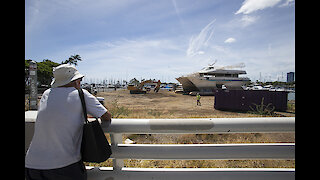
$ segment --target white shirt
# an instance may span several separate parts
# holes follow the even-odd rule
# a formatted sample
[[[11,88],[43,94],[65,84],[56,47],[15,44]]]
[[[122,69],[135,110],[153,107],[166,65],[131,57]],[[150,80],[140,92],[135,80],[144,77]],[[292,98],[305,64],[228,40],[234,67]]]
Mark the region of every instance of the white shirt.
[[[73,87],[59,87],[57,88],[51,88],[45,91],[43,94],[39,104],[37,118],[36,118],[34,135],[26,155],[25,163],[25,167],[35,169],[52,169],[64,167],[79,161],[81,158],[80,152],[84,120],[81,103],[78,90]],[[95,117],[101,117],[107,110],[96,98],[87,91],[83,89],[87,109],[87,113]]]

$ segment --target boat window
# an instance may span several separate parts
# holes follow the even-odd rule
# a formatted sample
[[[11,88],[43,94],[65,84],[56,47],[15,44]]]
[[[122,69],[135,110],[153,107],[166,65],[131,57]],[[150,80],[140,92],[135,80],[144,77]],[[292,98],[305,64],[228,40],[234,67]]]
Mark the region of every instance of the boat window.
[[[215,74],[215,77],[223,77],[225,75],[223,74]]]

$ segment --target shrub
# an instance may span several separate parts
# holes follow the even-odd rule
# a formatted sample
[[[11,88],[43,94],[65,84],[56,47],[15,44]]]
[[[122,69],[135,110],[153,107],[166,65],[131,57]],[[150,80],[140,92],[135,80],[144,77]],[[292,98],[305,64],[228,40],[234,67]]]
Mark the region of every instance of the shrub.
[[[110,107],[108,109],[112,115],[112,118],[117,118],[121,116],[121,115],[124,116],[128,116],[131,112],[127,107],[121,106],[118,104],[118,102],[116,98],[115,100],[111,102]]]
[[[250,106],[249,106],[252,111],[248,111],[251,113],[261,115],[270,115],[272,116],[276,114],[274,114],[275,106],[272,105],[272,103],[267,104],[269,105],[264,105],[264,97],[263,97],[260,105],[253,103],[255,106],[255,108],[253,108]]]

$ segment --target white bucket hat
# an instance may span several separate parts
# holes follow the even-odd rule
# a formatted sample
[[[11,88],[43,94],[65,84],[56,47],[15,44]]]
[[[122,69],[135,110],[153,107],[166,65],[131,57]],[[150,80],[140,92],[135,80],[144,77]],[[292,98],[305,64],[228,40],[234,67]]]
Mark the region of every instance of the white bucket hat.
[[[78,70],[76,69],[74,65],[64,64],[61,65],[53,68],[53,76],[54,78],[52,82],[51,81],[51,86],[52,88],[56,88],[56,87],[65,85],[77,79],[84,77],[84,75],[80,74]]]

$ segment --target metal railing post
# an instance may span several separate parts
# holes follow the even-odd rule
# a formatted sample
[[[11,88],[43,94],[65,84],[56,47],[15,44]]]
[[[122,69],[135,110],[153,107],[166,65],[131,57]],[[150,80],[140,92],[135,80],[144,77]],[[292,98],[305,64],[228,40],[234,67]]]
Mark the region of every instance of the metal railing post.
[[[110,134],[111,142],[112,149],[114,149],[118,148],[118,144],[122,144],[122,134],[118,133],[114,134]],[[113,161],[113,170],[117,172],[120,172],[124,166],[124,160],[122,159],[118,159],[114,158]]]

